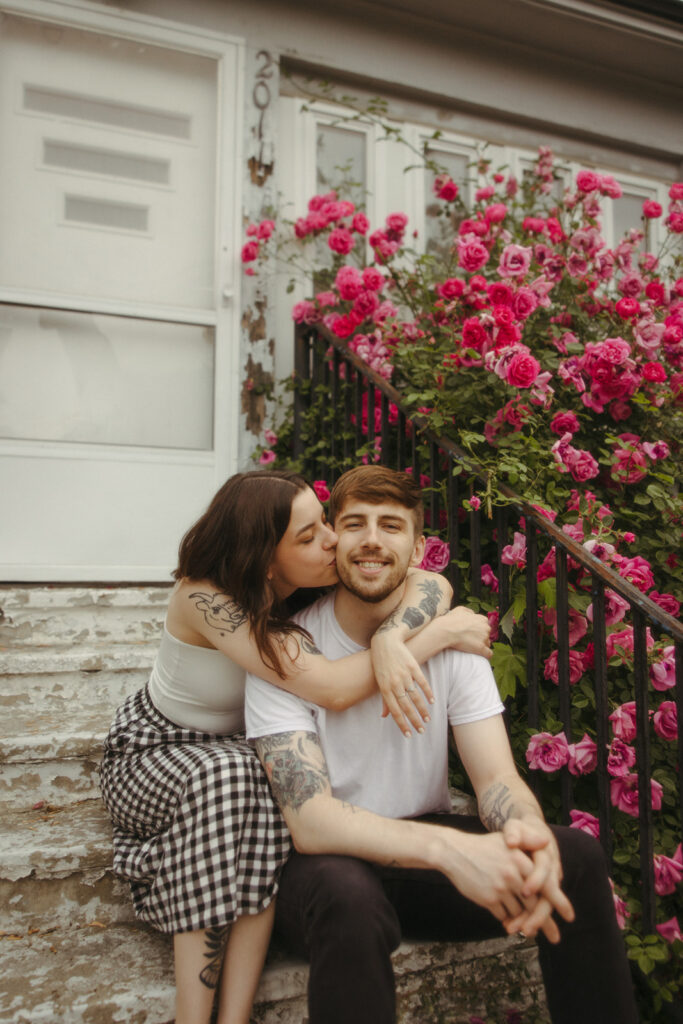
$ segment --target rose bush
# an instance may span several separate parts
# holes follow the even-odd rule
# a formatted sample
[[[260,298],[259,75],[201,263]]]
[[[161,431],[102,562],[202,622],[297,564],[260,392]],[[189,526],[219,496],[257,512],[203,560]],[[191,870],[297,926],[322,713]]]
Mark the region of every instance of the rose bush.
[[[434,191],[446,224],[457,225],[449,244],[437,252],[419,253],[410,250],[407,217],[397,212],[374,230],[365,214],[333,192],[314,197],[293,228],[300,245],[313,254],[316,288],[292,309],[295,322],[323,325],[400,392],[405,406],[439,434],[456,442],[489,477],[486,488],[473,473],[469,495],[457,512],[461,519],[505,502],[497,484],[511,486],[573,539],[670,614],[678,615],[683,594],[681,474],[683,409],[683,287],[681,245],[683,230],[683,182],[670,186],[668,207],[646,200],[641,225],[609,247],[602,236],[602,204],[619,198],[621,188],[611,176],[583,169],[560,201],[554,198],[553,154],[542,148],[534,173],[520,182],[500,168],[476,190],[472,209],[465,208],[460,187],[445,174],[435,176]],[[548,817],[560,817],[559,773],[568,770],[574,783],[573,826],[597,834],[596,737],[591,581],[576,562],[569,558],[569,667],[572,701],[570,743],[559,714],[555,549],[540,552],[537,576],[540,609],[538,623],[527,623],[525,585],[527,559],[525,523],[514,521],[499,558],[508,576],[510,612],[498,618],[497,548],[493,534],[482,556],[483,596],[469,602],[487,615],[502,641],[494,644],[494,667],[510,711],[511,732],[517,760],[532,768]],[[680,907],[681,882],[676,757],[678,726],[675,701],[661,697],[675,685],[674,648],[660,632],[647,630],[651,709],[652,797],[658,903],[656,936],[642,936],[637,824],[638,808],[633,680],[634,634],[628,602],[610,588],[605,595],[611,738],[607,755],[612,810],[615,904],[635,964],[656,979],[643,1016],[653,1021],[663,1002],[674,999],[681,974]],[[530,627],[539,633],[541,680],[540,726],[530,730],[525,719],[525,661]],[[242,256],[248,271],[277,244],[268,221],[250,228]],[[365,393],[360,417],[363,437],[373,416],[375,438],[357,452],[366,461],[381,457],[380,394],[372,411]],[[436,570],[449,562],[443,522],[428,520],[427,564]],[[268,443],[257,457],[291,462],[291,421],[284,422],[275,445]],[[645,250],[644,231],[654,221],[664,222],[664,246],[657,255]],[[327,270],[315,263],[323,240],[332,254]],[[319,453],[325,441],[310,435],[309,448]],[[423,462],[422,485],[434,487]],[[483,162],[475,169],[480,178],[491,169]],[[329,394],[321,392],[315,400],[329,406]]]

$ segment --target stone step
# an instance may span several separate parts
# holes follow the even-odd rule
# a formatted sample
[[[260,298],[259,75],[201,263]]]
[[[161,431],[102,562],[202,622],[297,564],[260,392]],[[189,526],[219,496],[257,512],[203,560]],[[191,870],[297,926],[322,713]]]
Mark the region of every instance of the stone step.
[[[99,795],[97,769],[101,756],[103,741],[114,715],[116,701],[108,694],[97,704],[76,705],[63,699],[54,702],[55,706],[42,703],[42,712],[30,707],[14,707],[11,714],[0,716],[0,809],[30,810],[39,800],[59,807]]]
[[[158,645],[158,636],[154,642],[85,644],[74,645],[69,647],[51,646],[16,648],[6,648],[0,652],[0,673],[6,676],[58,676],[63,673],[113,671],[149,668],[153,662]]]
[[[0,1020],[17,1024],[113,1024],[124,1021],[139,1024],[173,1024],[174,1004],[171,940],[136,925],[121,924],[106,926],[94,922],[62,928],[51,925],[22,933],[5,933],[0,940]],[[549,1020],[539,988],[539,970],[534,945],[515,938],[463,944],[403,942],[393,957],[397,980],[398,1024],[465,1024],[475,1015],[488,1022],[504,1020],[507,1011],[535,1008],[525,1021],[542,1023]],[[264,971],[252,1014],[252,1024],[306,1024],[307,966],[275,949]]]
[[[158,641],[163,624],[170,590],[170,586],[130,587],[102,587],[84,588],[35,586],[23,588],[0,588],[0,645],[6,648],[23,648],[46,645],[63,647],[86,643],[124,643]]]
[[[116,707],[131,693],[147,683],[156,648],[137,658],[140,663],[135,667],[86,671],[68,671],[11,673],[3,675],[0,693],[1,718],[19,713],[39,715],[64,710],[70,715],[74,708],[86,704],[91,707]]]

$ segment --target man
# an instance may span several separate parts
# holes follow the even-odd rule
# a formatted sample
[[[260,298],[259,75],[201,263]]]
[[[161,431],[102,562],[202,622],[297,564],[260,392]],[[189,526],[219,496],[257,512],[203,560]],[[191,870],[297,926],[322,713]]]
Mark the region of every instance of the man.
[[[292,947],[310,958],[309,1006],[310,1024],[391,1024],[395,1019],[394,982],[390,956],[405,932],[453,941],[518,932],[539,937],[539,953],[553,1022],[630,1024],[637,1020],[629,974],[600,845],[578,830],[549,828],[533,795],[515,769],[502,717],[502,706],[486,659],[448,650],[422,666],[435,696],[425,734],[406,740],[390,720],[382,719],[379,695],[340,713],[325,711],[250,676],[246,684],[247,735],[253,739],[297,848],[283,872],[277,908],[278,927]],[[329,514],[339,538],[336,553],[339,582],[334,592],[297,616],[324,654],[331,659],[368,646],[374,631],[400,601],[408,568],[421,562],[424,546],[420,492],[408,475],[370,465],[345,473],[332,491]],[[475,790],[481,820],[451,816],[446,774],[449,723],[462,761]]]

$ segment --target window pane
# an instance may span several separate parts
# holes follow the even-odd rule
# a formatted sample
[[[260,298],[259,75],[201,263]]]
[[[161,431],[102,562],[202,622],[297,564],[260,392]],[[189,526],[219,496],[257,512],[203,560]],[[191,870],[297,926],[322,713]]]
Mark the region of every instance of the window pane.
[[[316,161],[317,183],[317,192],[323,193],[333,189],[338,190],[343,197],[358,203],[364,203],[366,184],[366,139],[363,133],[355,132],[339,127],[319,124],[317,128],[317,157]]]
[[[624,191],[620,199],[612,200],[614,244],[618,243],[628,231],[634,228],[645,230],[645,236],[643,242],[639,245],[639,250],[644,251],[649,248],[649,224],[642,219],[642,207],[645,197]]]
[[[425,226],[426,236],[425,251],[446,258],[450,250],[459,225],[463,217],[456,209],[451,212],[450,216],[446,216],[444,203],[436,198],[433,189],[436,174],[430,170],[425,170],[424,178],[425,190]],[[468,178],[475,172],[469,166],[471,158],[467,155],[429,148],[426,152],[426,156],[437,163],[459,186],[461,199],[466,203],[469,198],[469,189]]]
[[[213,328],[25,307],[0,306],[0,435],[4,438],[211,450],[213,446],[213,396],[214,356]]]

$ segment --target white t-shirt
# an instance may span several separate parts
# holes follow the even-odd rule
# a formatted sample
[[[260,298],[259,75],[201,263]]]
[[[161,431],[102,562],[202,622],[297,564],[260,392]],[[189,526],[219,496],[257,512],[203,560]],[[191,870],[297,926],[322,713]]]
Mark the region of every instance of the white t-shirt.
[[[382,700],[379,693],[342,712],[328,711],[248,674],[245,693],[246,737],[250,739],[292,731],[317,732],[327,763],[333,796],[390,818],[413,817],[428,813],[450,811],[447,756],[449,727],[481,720],[501,713],[503,708],[488,660],[480,656],[449,650],[434,657],[422,667],[436,698],[423,734],[405,738],[391,717],[381,718]],[[362,650],[340,627],[334,613],[334,592],[296,615],[324,655],[331,660]]]

